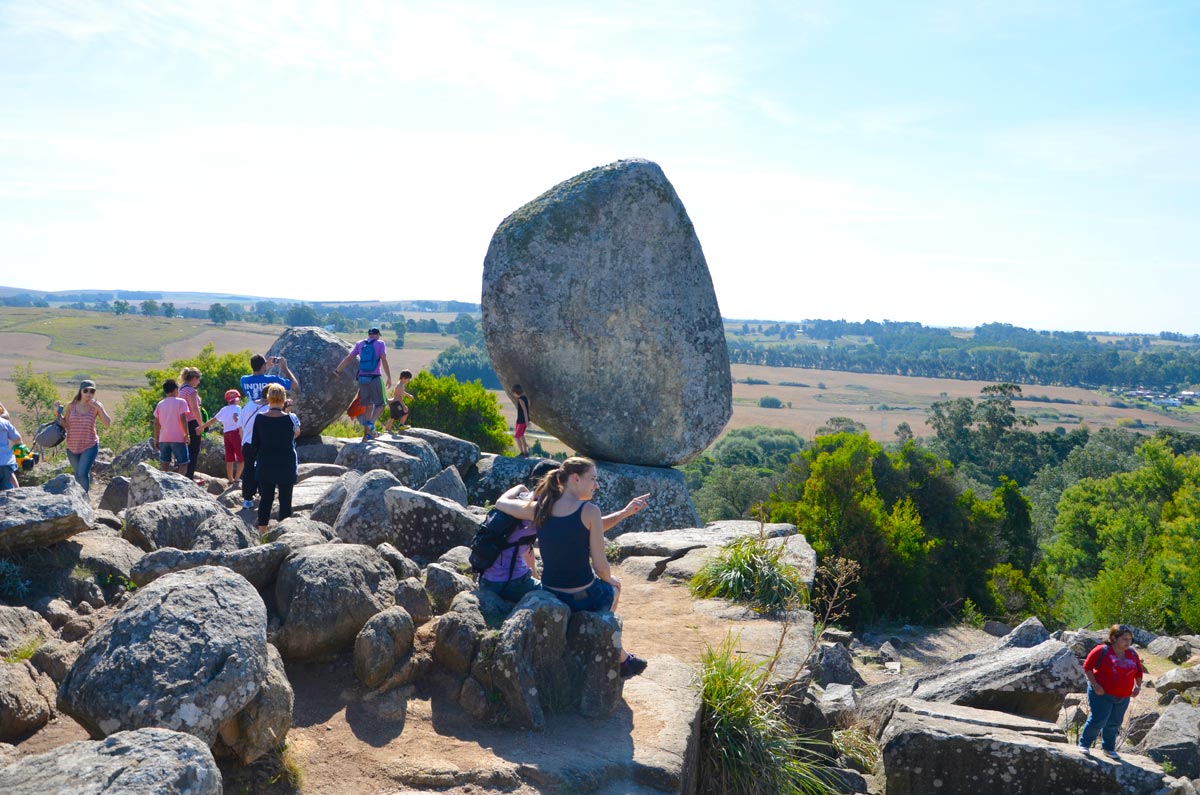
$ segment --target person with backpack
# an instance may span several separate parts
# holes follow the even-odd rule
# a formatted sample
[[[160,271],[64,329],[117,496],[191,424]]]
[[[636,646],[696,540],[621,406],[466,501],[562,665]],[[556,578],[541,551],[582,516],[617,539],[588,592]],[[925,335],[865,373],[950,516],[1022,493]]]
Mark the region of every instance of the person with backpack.
[[[1089,753],[1098,734],[1101,738],[1104,755],[1117,760],[1116,743],[1119,730],[1131,698],[1140,692],[1144,669],[1139,657],[1132,647],[1134,631],[1127,625],[1115,624],[1110,627],[1108,640],[1092,649],[1083,663],[1083,671],[1088,681],[1087,695],[1089,707],[1089,716],[1081,731],[1079,744],[1085,754]]]
[[[23,440],[21,435],[11,421],[8,413],[4,406],[0,403],[0,491],[18,488],[16,473],[18,467],[16,454],[13,447],[21,444]]]
[[[363,429],[362,443],[375,437],[375,423],[382,413],[386,404],[385,387],[381,380],[381,368],[386,377],[386,388],[391,388],[392,380],[386,354],[386,343],[380,338],[381,334],[379,327],[371,327],[366,338],[356,343],[350,352],[334,369],[334,374],[340,376],[343,369],[354,359],[358,359],[357,379],[359,400],[364,410],[360,418]]]
[[[68,457],[76,480],[86,493],[90,490],[91,472],[99,450],[99,438],[96,429],[97,420],[107,426],[111,424],[112,419],[103,405],[95,399],[96,385],[94,381],[87,379],[81,381],[76,395],[65,408],[59,401],[55,402],[59,425],[67,432],[65,439]]]

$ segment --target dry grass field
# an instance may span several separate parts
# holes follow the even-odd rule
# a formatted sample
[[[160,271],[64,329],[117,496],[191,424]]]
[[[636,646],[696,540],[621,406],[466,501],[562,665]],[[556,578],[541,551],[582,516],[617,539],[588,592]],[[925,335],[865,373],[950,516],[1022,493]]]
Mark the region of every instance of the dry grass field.
[[[0,400],[12,409],[17,408],[15,389],[10,377],[13,367],[32,362],[35,370],[49,372],[65,399],[82,377],[98,381],[101,397],[111,409],[119,405],[122,394],[144,385],[144,371],[199,352],[206,344],[213,343],[219,351],[265,351],[284,328],[240,322],[217,327],[204,320],[105,315],[67,310],[0,308]],[[832,371],[733,365],[733,415],[728,428],[763,425],[787,428],[808,439],[832,416],[845,416],[862,423],[874,438],[891,440],[898,425],[906,421],[917,436],[930,434],[926,413],[932,402],[960,397],[977,397],[986,382],[860,374]],[[1119,420],[1138,421],[1149,427],[1200,428],[1200,414],[1180,410],[1118,409],[1105,406],[1107,398],[1097,392],[1074,388],[1030,386],[1024,394],[1075,401],[1069,404],[1020,401],[1017,410],[1038,420],[1038,429],[1115,426]],[[456,343],[452,335],[409,333],[403,350],[388,349],[392,372],[427,370],[440,351]],[[529,432],[550,451],[564,451],[564,446],[541,432],[535,421]],[[516,410],[504,392],[494,392],[511,429]],[[785,406],[777,410],[758,407],[758,399],[764,396],[779,398]],[[347,341],[361,339],[362,332],[342,334]],[[452,320],[452,313],[441,313],[438,322]],[[748,378],[769,382],[765,384],[739,383]]]

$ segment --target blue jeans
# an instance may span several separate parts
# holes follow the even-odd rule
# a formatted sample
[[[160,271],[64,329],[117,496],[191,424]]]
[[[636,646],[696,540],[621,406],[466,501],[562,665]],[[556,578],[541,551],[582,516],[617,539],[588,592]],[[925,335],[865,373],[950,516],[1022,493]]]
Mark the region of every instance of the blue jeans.
[[[1090,714],[1081,731],[1080,746],[1090,749],[1099,733],[1104,751],[1115,751],[1118,732],[1129,704],[1130,697],[1117,698],[1107,694],[1099,695],[1094,692],[1090,684],[1087,691]]]
[[[69,462],[74,471],[74,477],[86,493],[90,490],[90,473],[98,453],[99,443],[78,454],[67,450],[67,454]]]
[[[597,577],[593,580],[592,584],[582,591],[570,593],[557,591],[542,584],[542,589],[555,596],[570,608],[571,612],[586,611],[602,612],[610,610],[615,599],[615,590],[613,586]]]
[[[527,592],[540,589],[540,581],[533,577],[531,573],[527,572],[523,576],[510,581],[494,581],[480,578],[479,583],[480,588],[491,591],[507,601],[519,601]]]

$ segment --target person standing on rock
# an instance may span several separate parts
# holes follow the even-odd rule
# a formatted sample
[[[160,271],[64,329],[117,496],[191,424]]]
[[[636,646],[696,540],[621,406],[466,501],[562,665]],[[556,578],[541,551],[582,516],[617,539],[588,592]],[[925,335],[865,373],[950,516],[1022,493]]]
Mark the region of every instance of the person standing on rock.
[[[286,392],[281,385],[269,385],[266,391],[268,409],[258,414],[254,424],[256,455],[256,476],[261,494],[258,510],[258,528],[261,535],[267,532],[272,506],[277,490],[279,497],[279,521],[286,519],[292,514],[292,492],[298,477],[298,462],[294,439],[300,435],[300,420],[295,414],[285,413]]]
[[[276,356],[269,358],[255,353],[250,360],[252,373],[240,378],[241,390],[248,400],[239,419],[239,429],[242,437],[243,453],[242,492],[244,509],[252,508],[257,487],[253,441],[253,422],[256,415],[265,408],[264,392],[273,383],[289,391],[300,390],[300,382],[288,367],[286,357]],[[277,368],[282,375],[272,375],[265,372],[269,360],[272,369]]]
[[[517,414],[514,426],[514,439],[518,447],[519,455],[523,457],[528,456],[529,451],[525,436],[529,414],[529,398],[524,394],[523,387],[519,384],[514,384],[512,388]]]
[[[414,399],[414,395],[406,391],[406,387],[413,377],[411,370],[404,369],[400,372],[391,400],[388,401],[389,417],[384,427],[384,433],[390,433],[394,423],[399,425],[398,429],[403,430],[407,428],[410,414],[406,401]]]
[[[151,442],[157,446],[161,468],[165,471],[170,471],[174,460],[175,470],[181,474],[185,474],[188,461],[187,429],[187,421],[190,416],[188,404],[178,396],[179,388],[178,383],[173,379],[167,379],[163,385],[164,398],[154,408],[154,429]]]
[[[99,450],[99,439],[96,427],[98,419],[106,426],[110,425],[112,420],[105,408],[95,399],[96,385],[94,381],[85,379],[81,383],[76,395],[66,408],[56,400],[57,421],[66,431],[65,443],[69,461],[76,480],[86,493],[90,490],[90,474]]]
[[[185,475],[190,479],[194,479],[195,471],[202,447],[203,433],[202,427],[203,415],[201,407],[202,399],[198,392],[198,388],[202,375],[201,371],[194,367],[184,367],[180,373],[179,380],[182,385],[179,391],[179,397],[187,403],[192,417],[188,421],[188,462]]]
[[[533,500],[499,499],[495,507],[514,517],[532,521],[537,531],[543,566],[541,587],[567,605],[573,611],[608,611],[615,608],[621,586],[619,579],[614,576],[606,556],[605,519],[591,500],[597,488],[597,471],[593,461],[581,457],[570,457],[559,468],[546,474],[535,490]],[[639,675],[645,670],[646,661],[622,649],[621,678]],[[621,513],[623,517],[635,514],[645,507],[649,494],[633,499]]]
[[[349,353],[334,369],[334,373],[339,376],[344,368],[354,359],[358,359],[357,381],[359,401],[364,410],[360,420],[363,427],[363,443],[375,437],[374,427],[386,404],[385,388],[391,388],[392,380],[386,354],[386,344],[381,338],[380,328],[373,327],[369,329],[367,338],[357,342]],[[381,368],[386,377],[386,386],[381,380]]]
[[[242,409],[240,402],[241,394],[235,389],[229,389],[223,394],[227,404],[219,410],[215,416],[205,423],[201,430],[206,431],[213,423],[222,425],[224,453],[229,483],[231,486],[240,478],[244,461],[239,420]]]
[[[4,406],[0,403],[0,491],[17,488],[16,472],[17,468],[16,456],[12,448],[14,445],[22,443],[22,436],[10,420],[8,413]]]
[[[1083,670],[1088,682],[1087,696],[1089,705],[1089,716],[1081,731],[1079,743],[1085,754],[1089,753],[1098,734],[1101,738],[1103,753],[1117,760],[1116,743],[1119,730],[1131,698],[1140,692],[1143,675],[1143,668],[1139,657],[1132,647],[1133,633],[1131,628],[1121,623],[1110,626],[1108,640],[1094,648],[1087,656],[1083,664]]]

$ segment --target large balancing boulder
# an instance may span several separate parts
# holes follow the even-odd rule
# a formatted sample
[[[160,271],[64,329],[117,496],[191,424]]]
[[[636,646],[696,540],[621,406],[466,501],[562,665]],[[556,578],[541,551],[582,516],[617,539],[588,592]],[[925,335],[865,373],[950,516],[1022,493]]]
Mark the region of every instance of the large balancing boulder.
[[[206,566],[167,575],[136,591],[132,599],[116,616],[93,633],[59,689],[59,708],[76,719],[96,738],[120,731],[157,726],[192,734],[212,746],[224,724],[239,713],[259,692],[268,673],[267,614],[261,597],[247,580],[226,568]]]
[[[519,382],[532,400],[534,421],[580,453],[610,461],[651,466],[670,466],[690,460],[714,440],[731,416],[731,384],[728,355],[720,312],[700,243],[684,207],[659,166],[644,160],[624,160],[585,172],[550,189],[506,218],[495,231],[484,262],[482,306],[485,341],[496,373],[506,387]]]
[[[304,437],[315,437],[345,412],[356,394],[356,387],[353,368],[347,367],[340,377],[334,375],[333,370],[351,349],[350,345],[335,335],[317,327],[294,327],[286,330],[272,345],[266,355],[269,359],[274,356],[285,356],[289,368],[299,381],[298,388],[292,390],[293,409],[301,420],[301,432]]]
[[[83,490],[71,475],[64,474],[55,477],[41,487],[12,489],[0,492],[0,554],[10,554],[46,547],[89,529],[95,515]]]

